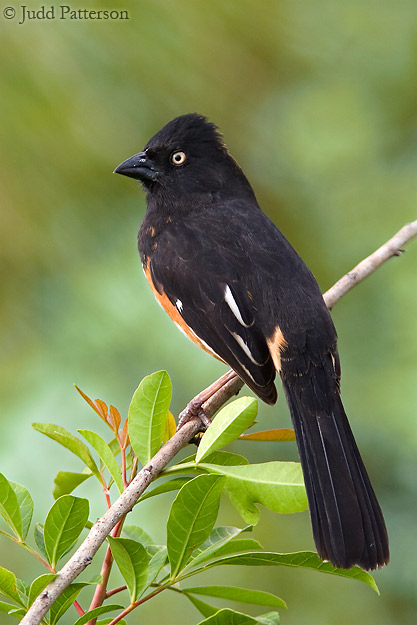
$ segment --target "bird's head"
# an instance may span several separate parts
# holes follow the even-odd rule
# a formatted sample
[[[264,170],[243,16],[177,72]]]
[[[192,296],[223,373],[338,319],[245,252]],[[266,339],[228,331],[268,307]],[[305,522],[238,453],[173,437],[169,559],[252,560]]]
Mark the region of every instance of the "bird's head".
[[[228,152],[217,126],[201,115],[194,113],[174,118],[149,140],[143,150],[121,163],[114,172],[140,180],[147,192],[156,192],[159,188],[178,195],[194,193],[214,193],[229,185],[231,181],[249,184],[237,164]]]

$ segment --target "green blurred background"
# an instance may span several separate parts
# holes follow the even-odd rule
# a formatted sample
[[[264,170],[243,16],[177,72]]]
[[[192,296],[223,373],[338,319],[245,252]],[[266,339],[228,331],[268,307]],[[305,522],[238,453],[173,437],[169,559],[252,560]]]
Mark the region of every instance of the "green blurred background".
[[[54,421],[72,430],[97,427],[96,418],[73,389],[72,383],[126,412],[134,389],[145,374],[164,368],[170,373],[174,387],[173,410],[176,414],[190,398],[225,369],[185,340],[158,307],[142,275],[136,249],[136,233],[144,212],[144,195],[135,183],[111,174],[117,164],[140,149],[155,131],[176,115],[197,110],[220,125],[230,149],[248,175],[262,205],[311,267],[323,290],[415,216],[413,141],[415,137],[415,20],[412,0],[318,0],[162,1],[112,3],[102,0],[72,8],[127,9],[130,20],[98,21],[75,20],[31,21],[21,25],[0,15],[0,144],[1,372],[0,469],[9,479],[26,484],[36,499],[36,520],[42,520],[52,502],[52,478],[59,469],[79,470],[77,461],[29,427],[32,421]],[[416,476],[415,267],[417,246],[414,241],[403,256],[392,260],[340,302],[332,313],[339,332],[345,406],[387,519],[391,540],[392,564],[375,575],[382,597],[359,583],[292,569],[220,570],[197,581],[234,583],[278,593],[288,602],[289,610],[280,614],[283,625],[412,624],[416,608]],[[268,550],[286,551],[313,548],[308,515],[278,516],[264,511],[255,535]],[[200,620],[197,611],[176,597],[162,595],[127,622],[193,624]],[[131,518],[162,542],[169,501],[169,496],[135,510]],[[296,457],[295,444],[239,444],[232,449],[256,461]],[[27,582],[45,571],[2,539],[0,564],[15,569]],[[261,407],[262,426],[288,425],[289,419],[282,393],[276,408]],[[87,485],[78,492],[92,498],[92,519],[102,513],[102,502]],[[224,524],[242,524],[225,501],[220,520]]]

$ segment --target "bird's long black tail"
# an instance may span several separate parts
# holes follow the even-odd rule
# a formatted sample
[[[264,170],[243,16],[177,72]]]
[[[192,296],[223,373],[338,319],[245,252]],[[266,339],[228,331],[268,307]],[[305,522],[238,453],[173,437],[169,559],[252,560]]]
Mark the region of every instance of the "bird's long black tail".
[[[366,570],[372,570],[387,563],[389,559],[388,537],[382,513],[357,447],[342,404],[337,384],[334,379],[329,379],[329,371],[324,367],[313,365],[308,373],[299,376],[281,374],[294,427],[304,476],[310,511],[313,533],[318,554],[338,567],[347,568],[357,565]]]

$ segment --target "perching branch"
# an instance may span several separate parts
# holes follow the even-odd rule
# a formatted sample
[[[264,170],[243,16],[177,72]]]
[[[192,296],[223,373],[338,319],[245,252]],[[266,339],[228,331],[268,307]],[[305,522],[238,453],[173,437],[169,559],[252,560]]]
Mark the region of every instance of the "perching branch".
[[[94,524],[85,540],[75,553],[62,568],[56,577],[35,600],[27,613],[21,621],[21,625],[39,625],[41,621],[57,598],[91,562],[97,551],[115,526],[134,506],[142,494],[150,484],[165,468],[174,457],[203,427],[199,417],[193,417],[180,428],[175,434],[142,469],[107,512]],[[403,246],[417,235],[417,220],[405,226],[393,237],[344,276],[323,295],[327,307],[331,308],[352,288],[370,274],[391,257],[400,255]],[[232,397],[237,394],[244,384],[237,375],[230,371],[191,401],[181,415],[188,411],[191,405],[191,413],[196,404],[201,403],[201,398],[206,399],[201,408],[209,419]]]
[[[323,295],[326,305],[330,309],[350,290],[378,268],[382,264],[394,256],[398,256],[402,253],[404,245],[417,235],[417,220],[406,225],[391,238],[373,253],[362,261],[348,273],[340,279]]]

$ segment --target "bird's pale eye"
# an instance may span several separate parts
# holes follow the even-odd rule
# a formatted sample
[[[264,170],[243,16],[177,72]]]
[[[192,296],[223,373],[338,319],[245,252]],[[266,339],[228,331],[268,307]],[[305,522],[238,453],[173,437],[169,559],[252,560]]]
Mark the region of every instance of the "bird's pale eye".
[[[181,151],[177,151],[172,154],[171,159],[172,164],[176,166],[180,166],[184,164],[186,160],[187,157],[185,153]]]

